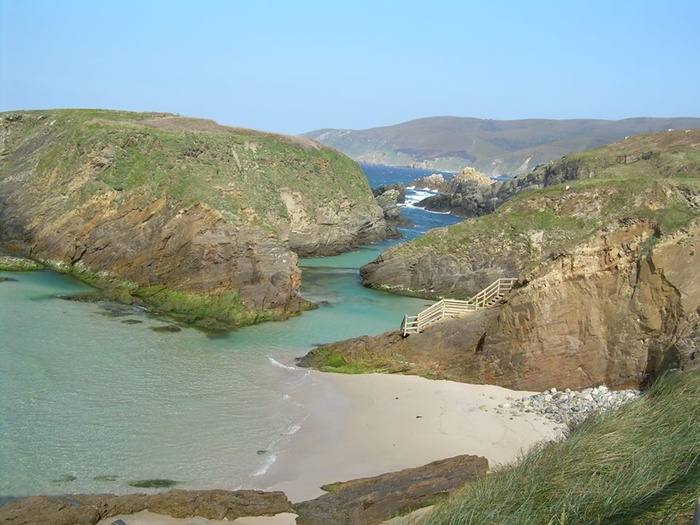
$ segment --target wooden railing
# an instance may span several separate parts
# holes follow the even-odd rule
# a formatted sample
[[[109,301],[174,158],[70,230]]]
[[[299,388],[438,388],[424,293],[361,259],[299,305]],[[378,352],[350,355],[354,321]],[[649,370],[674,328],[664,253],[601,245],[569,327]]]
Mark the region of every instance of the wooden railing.
[[[497,303],[510,291],[518,278],[500,278],[468,300],[461,300],[445,299],[441,300],[414,316],[405,315],[401,328],[404,337],[413,333],[419,333],[428,326],[440,321],[446,317],[451,317],[464,313],[490,307]]]

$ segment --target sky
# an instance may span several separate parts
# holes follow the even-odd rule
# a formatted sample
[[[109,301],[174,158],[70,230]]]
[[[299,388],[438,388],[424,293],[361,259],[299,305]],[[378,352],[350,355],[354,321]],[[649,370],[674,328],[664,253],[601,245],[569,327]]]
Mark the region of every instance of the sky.
[[[0,0],[0,111],[59,108],[94,108],[166,112],[215,120],[221,124],[295,135],[323,128],[362,129],[392,125],[419,118],[444,115],[505,120],[532,118],[560,119],[586,118],[615,120],[634,117],[700,117],[700,0],[540,0],[400,0]]]

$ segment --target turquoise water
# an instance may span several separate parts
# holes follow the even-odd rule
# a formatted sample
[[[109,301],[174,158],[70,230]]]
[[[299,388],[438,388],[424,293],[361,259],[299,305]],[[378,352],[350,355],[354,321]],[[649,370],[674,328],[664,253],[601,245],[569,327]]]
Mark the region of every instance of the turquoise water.
[[[305,408],[292,402],[288,395],[312,381],[307,371],[293,366],[294,358],[302,356],[315,345],[398,328],[404,314],[421,310],[427,301],[394,296],[361,287],[358,266],[375,258],[390,242],[334,257],[303,260],[303,295],[322,307],[284,322],[251,326],[216,338],[189,327],[175,333],[152,331],[169,321],[152,317],[139,309],[104,303],[83,303],[63,300],[58,296],[90,289],[74,279],[47,271],[0,274],[12,280],[0,282],[0,497],[39,494],[98,492],[123,493],[135,491],[129,481],[160,478],[177,480],[180,488],[239,488],[267,470],[305,420]],[[456,221],[450,217],[407,209],[421,218],[418,227],[404,231],[409,239],[432,226]]]

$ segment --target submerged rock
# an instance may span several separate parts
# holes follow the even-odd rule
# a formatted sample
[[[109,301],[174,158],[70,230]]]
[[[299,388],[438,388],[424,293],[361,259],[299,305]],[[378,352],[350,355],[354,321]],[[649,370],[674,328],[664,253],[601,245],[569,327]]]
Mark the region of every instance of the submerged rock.
[[[177,518],[186,518],[199,517],[217,520],[232,520],[246,516],[269,516],[285,512],[291,512],[291,504],[282,492],[266,492],[247,490],[232,491],[216,490],[189,491],[181,490],[172,490],[162,494],[132,494],[121,496],[106,494],[60,496],[36,496],[12,501],[0,507],[0,522],[16,525],[63,525],[67,523],[74,525],[93,525],[102,519],[123,514],[134,514],[145,510]]]
[[[181,327],[178,326],[173,324],[168,325],[151,327],[151,330],[155,332],[168,333],[176,333],[182,331]]]
[[[174,486],[178,484],[178,482],[174,480],[166,479],[146,479],[144,480],[137,480],[129,482],[129,486],[140,488],[169,488]]]

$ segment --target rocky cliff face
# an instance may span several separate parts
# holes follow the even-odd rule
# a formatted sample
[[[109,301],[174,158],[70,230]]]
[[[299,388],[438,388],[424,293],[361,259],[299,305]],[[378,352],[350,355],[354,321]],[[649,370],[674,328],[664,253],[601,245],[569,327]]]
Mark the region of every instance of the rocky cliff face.
[[[503,304],[438,323],[417,334],[402,338],[397,332],[336,343],[311,352],[305,362],[313,367],[323,365],[324,356],[339,354],[347,361],[359,361],[371,368],[528,390],[541,390],[552,387],[577,389],[603,384],[613,388],[637,387],[668,368],[695,368],[700,364],[700,224],[661,241],[648,251],[655,238],[655,225],[642,221],[609,233],[565,253],[556,255],[524,278]]]
[[[596,178],[627,176],[632,172],[647,177],[671,177],[696,172],[698,163],[693,152],[699,140],[700,132],[696,130],[684,130],[651,135],[640,135],[590,151],[572,154],[561,159],[536,166],[532,171],[520,174],[506,181],[496,182],[474,176],[465,178],[461,177],[465,170],[448,181],[431,180],[426,178],[425,183],[433,182],[432,187],[441,193],[424,199],[417,205],[432,211],[447,212],[459,217],[472,218],[488,214],[516,195],[531,190],[541,189],[563,183]]]
[[[474,346],[472,375],[481,381],[536,386],[584,387],[599,384],[615,387],[637,386],[666,369],[695,365],[700,357],[684,345],[696,346],[694,333],[700,320],[700,249],[700,227],[695,227],[659,242],[650,253],[645,254],[645,243],[654,238],[654,227],[647,223],[638,223],[584,244],[538,268],[529,278],[525,286],[514,293],[493,319]]]
[[[596,150],[561,159],[558,163],[539,167],[530,174],[513,180],[501,186],[508,197],[495,212],[446,228],[432,231],[417,240],[390,248],[361,269],[364,285],[397,293],[438,299],[444,297],[467,299],[500,277],[515,277],[543,262],[551,255],[562,253],[605,232],[614,231],[632,219],[649,218],[658,226],[658,237],[674,230],[697,217],[700,211],[700,160],[697,155],[700,144],[700,130],[640,136]]]
[[[520,193],[491,214],[429,233],[419,239],[389,249],[360,270],[367,285],[390,291],[432,298],[469,298],[499,277],[519,277],[520,284],[503,305],[439,323],[403,340],[398,333],[338,343],[311,353],[309,363],[339,352],[346,360],[365,362],[369,367],[525,389],[581,388],[604,383],[612,387],[637,386],[668,368],[697,366],[700,362],[700,163],[700,134],[690,132],[642,138],[547,167],[542,172],[561,183]]]
[[[390,233],[359,166],[342,155],[311,141],[219,126],[213,122],[158,114],[141,114],[101,111],[60,110],[2,114],[0,172],[0,240],[6,248],[48,263],[52,267],[76,274],[121,298],[142,300],[195,321],[211,316],[228,325],[294,314],[305,305],[299,294],[300,278],[296,256],[327,255],[345,251],[363,243],[384,239]]]

